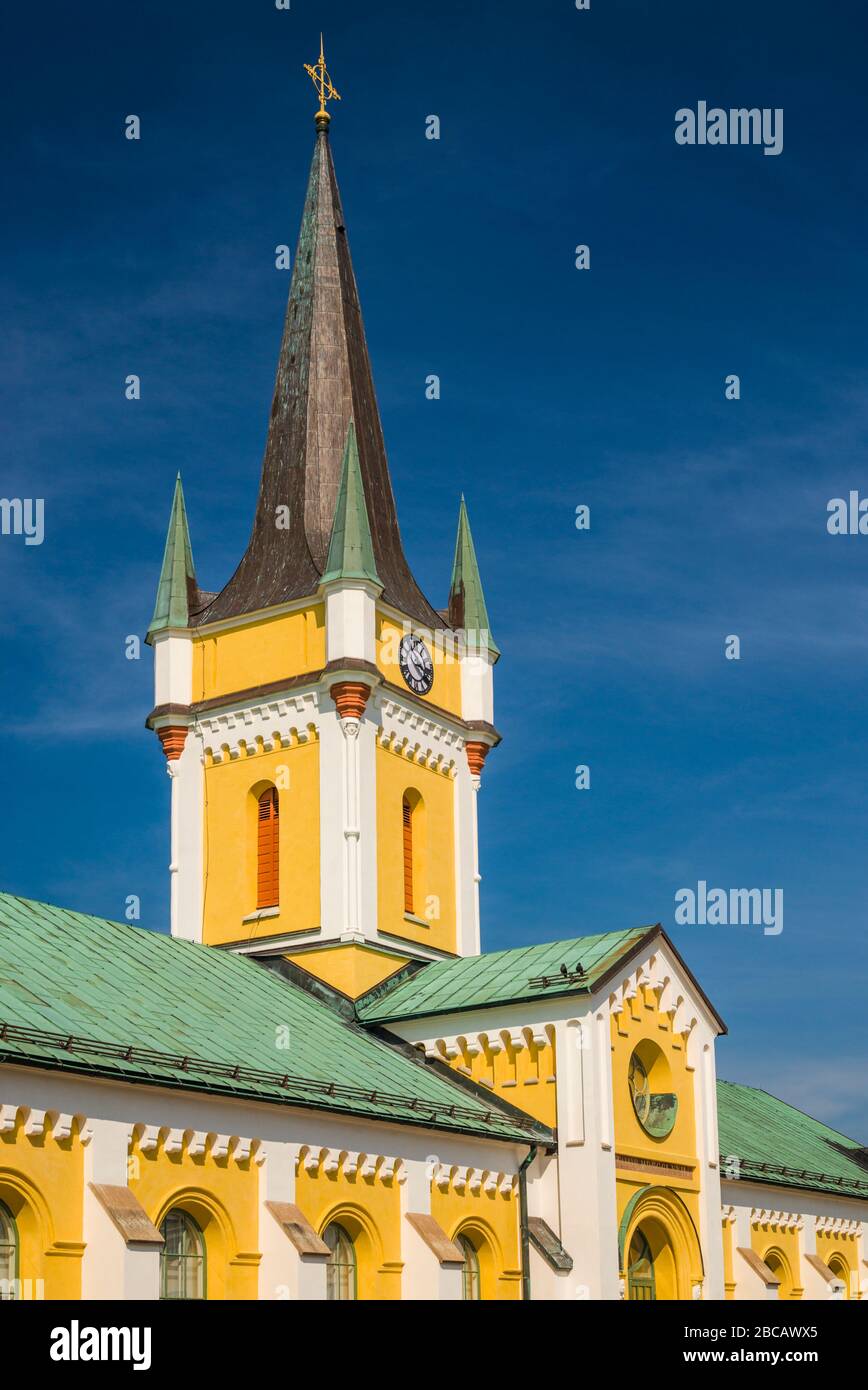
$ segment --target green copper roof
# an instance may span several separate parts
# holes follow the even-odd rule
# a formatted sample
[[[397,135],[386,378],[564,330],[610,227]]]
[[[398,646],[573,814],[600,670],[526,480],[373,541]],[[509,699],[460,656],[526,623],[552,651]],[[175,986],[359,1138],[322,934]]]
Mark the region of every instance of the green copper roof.
[[[357,1013],[364,1023],[383,1023],[404,1018],[442,1014],[492,1005],[589,992],[617,962],[633,952],[637,945],[657,929],[645,928],[575,938],[431,964],[389,990],[379,987],[357,1002]],[[562,965],[572,972],[579,963],[586,973],[580,982],[566,980],[561,973]],[[546,977],[547,984],[530,983]]]
[[[719,1137],[723,1179],[736,1174],[729,1169],[735,1159],[738,1163],[737,1173],[742,1180],[856,1196],[868,1201],[868,1152],[856,1142],[762,1090],[719,1080],[717,1089]]]
[[[493,639],[464,497],[462,495],[460,504],[458,529],[449,601],[449,621],[453,628],[481,634],[487,648],[494,656],[499,656],[500,652]]]
[[[195,589],[195,575],[180,472],[177,477],[154,612],[148,631],[147,641],[156,632],[171,628],[184,628],[188,627],[191,590]]]
[[[325,572],[320,583],[324,584],[341,579],[366,580],[383,588],[377,573],[360,465],[354,421],[350,420],[343,456],[341,479]]]
[[[550,1132],[533,1120],[528,1124],[475,1088],[467,1089],[431,1067],[376,1039],[276,973],[251,960],[224,951],[0,893],[0,1060],[135,1082],[210,1092],[528,1143]]]

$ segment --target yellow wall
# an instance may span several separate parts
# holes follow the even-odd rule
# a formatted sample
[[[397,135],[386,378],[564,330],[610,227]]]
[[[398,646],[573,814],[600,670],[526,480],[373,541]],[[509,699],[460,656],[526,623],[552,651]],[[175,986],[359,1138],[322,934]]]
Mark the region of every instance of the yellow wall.
[[[525,1046],[516,1048],[507,1042],[498,1053],[487,1048],[473,1055],[463,1045],[460,1054],[450,1062],[451,1067],[469,1076],[476,1082],[492,1090],[510,1104],[518,1107],[548,1126],[556,1127],[557,1119],[554,1028],[547,1029],[547,1042],[539,1045],[525,1034]]]
[[[221,630],[211,636],[205,627],[195,636],[193,652],[193,701],[206,700],[320,670],[325,664],[324,605],[317,603],[296,611],[276,616],[263,616],[244,625]]]
[[[854,1234],[818,1231],[816,1238],[817,1255],[828,1265],[832,1259],[834,1272],[839,1273],[847,1285],[847,1298],[861,1299],[861,1272],[859,1262],[859,1238]]]
[[[363,1178],[359,1172],[348,1178],[342,1170],[326,1173],[321,1165],[311,1174],[302,1159],[298,1166],[296,1184],[296,1203],[320,1235],[334,1221],[344,1227],[354,1244],[357,1266],[358,1296],[361,1300],[400,1300],[403,1263],[401,1249],[401,1207],[399,1186],[394,1176],[384,1181],[379,1174]]]
[[[799,1232],[772,1225],[760,1227],[752,1226],[751,1247],[773,1270],[781,1280],[778,1297],[784,1300],[798,1299],[803,1296],[800,1256]]]
[[[847,1298],[861,1298],[860,1239],[854,1234],[817,1230],[817,1254],[828,1265],[832,1260],[832,1269],[841,1276],[847,1286]]]
[[[456,950],[454,843],[454,784],[450,775],[413,763],[406,755],[378,744],[376,752],[378,889],[379,930],[453,954]],[[416,886],[416,913],[420,921],[407,919],[404,910],[403,839],[402,801],[409,788],[421,794],[425,811],[418,821],[423,845],[418,844],[417,822],[414,815],[414,851],[424,865],[424,881]]]
[[[419,634],[425,642],[434,663],[434,682],[431,690],[425,697],[409,691],[414,697],[461,716],[461,694],[460,663],[445,653],[439,645],[432,640],[432,635],[420,629]],[[393,619],[378,611],[376,626],[377,653],[376,664],[384,676],[403,690],[406,686],[400,668],[398,657],[401,639],[406,631]]]
[[[402,968],[408,962],[406,957],[375,951],[363,946],[346,944],[286,955],[286,959],[353,999],[357,998]]]
[[[206,1250],[206,1295],[209,1300],[246,1300],[258,1297],[258,1268],[261,1258],[258,1248],[258,1168],[250,1158],[239,1163],[231,1156],[215,1159],[209,1153],[193,1158],[185,1150],[180,1154],[165,1154],[162,1138],[155,1152],[146,1155],[134,1143],[129,1157],[129,1185],[157,1228],[172,1209],[181,1208],[193,1218],[203,1233]]]
[[[55,1140],[50,1126],[47,1135],[25,1137],[23,1118],[19,1110],[13,1131],[0,1134],[0,1199],[10,1211],[17,1225],[19,1241],[19,1278],[22,1282],[20,1297],[56,1300],[81,1298],[81,1259],[83,1252],[83,1152],[76,1124],[69,1139]]]
[[[316,929],[320,924],[319,746],[311,733],[304,744],[294,735],[291,743],[265,754],[260,745],[233,761],[207,764],[205,769],[204,896],[204,942],[214,944]],[[279,798],[280,913],[251,922],[242,920],[256,911],[257,797],[268,784],[277,785]]]
[[[460,1235],[466,1235],[476,1247],[479,1255],[481,1296],[484,1300],[516,1300],[521,1298],[521,1265],[518,1197],[515,1188],[507,1194],[497,1192],[485,1193],[483,1181],[478,1192],[472,1192],[469,1182],[461,1193],[454,1190],[453,1179],[445,1193],[435,1182],[431,1192],[431,1213],[449,1237],[454,1240]]]
[[[654,1254],[658,1298],[690,1297],[691,1282],[702,1277],[697,1255],[698,1249],[700,1168],[698,1162],[693,1073],[687,1069],[687,1038],[672,1031],[672,1016],[659,1010],[657,992],[643,985],[611,1019],[613,1107],[616,1156],[616,1185],[619,1224],[633,1196],[648,1186],[658,1190],[657,1196],[642,1198],[647,1210],[646,1218],[633,1221],[625,1243],[624,1256],[626,1262],[633,1230],[640,1223]],[[636,1116],[628,1082],[630,1060],[637,1046],[644,1056],[657,1055],[652,1089],[670,1091],[678,1097],[677,1119],[669,1136],[658,1139],[647,1134]],[[681,1203],[690,1220],[681,1220]],[[667,1170],[655,1169],[653,1164],[666,1164]],[[631,1160],[639,1164],[634,1168],[629,1166]]]

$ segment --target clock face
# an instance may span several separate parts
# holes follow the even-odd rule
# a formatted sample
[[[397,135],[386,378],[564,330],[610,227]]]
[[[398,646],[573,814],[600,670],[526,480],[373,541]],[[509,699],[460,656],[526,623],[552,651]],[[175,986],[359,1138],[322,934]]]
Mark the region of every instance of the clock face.
[[[402,639],[399,651],[399,664],[402,675],[409,688],[418,694],[427,694],[432,688],[434,681],[434,668],[431,656],[423,640],[414,634],[407,634]]]

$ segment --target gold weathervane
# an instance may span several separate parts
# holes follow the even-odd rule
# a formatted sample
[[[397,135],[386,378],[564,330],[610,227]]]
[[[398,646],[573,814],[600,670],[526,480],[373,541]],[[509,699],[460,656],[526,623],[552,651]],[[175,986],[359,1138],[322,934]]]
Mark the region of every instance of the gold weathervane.
[[[322,34],[319,59],[315,65],[304,64],[304,68],[311,78],[320,100],[320,106],[316,117],[330,120],[330,116],[327,110],[326,103],[333,100],[341,100],[340,95],[334,87],[325,65]]]

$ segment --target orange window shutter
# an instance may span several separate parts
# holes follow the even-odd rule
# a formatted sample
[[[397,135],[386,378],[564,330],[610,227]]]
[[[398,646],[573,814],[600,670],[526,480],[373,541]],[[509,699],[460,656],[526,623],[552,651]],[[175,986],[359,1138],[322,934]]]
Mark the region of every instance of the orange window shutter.
[[[403,805],[403,861],[404,883],[404,911],[412,914],[414,910],[413,875],[413,839],[412,810],[408,801],[404,798]]]
[[[258,807],[257,882],[257,908],[263,908],[279,906],[279,808],[276,788],[269,788],[259,799]]]

